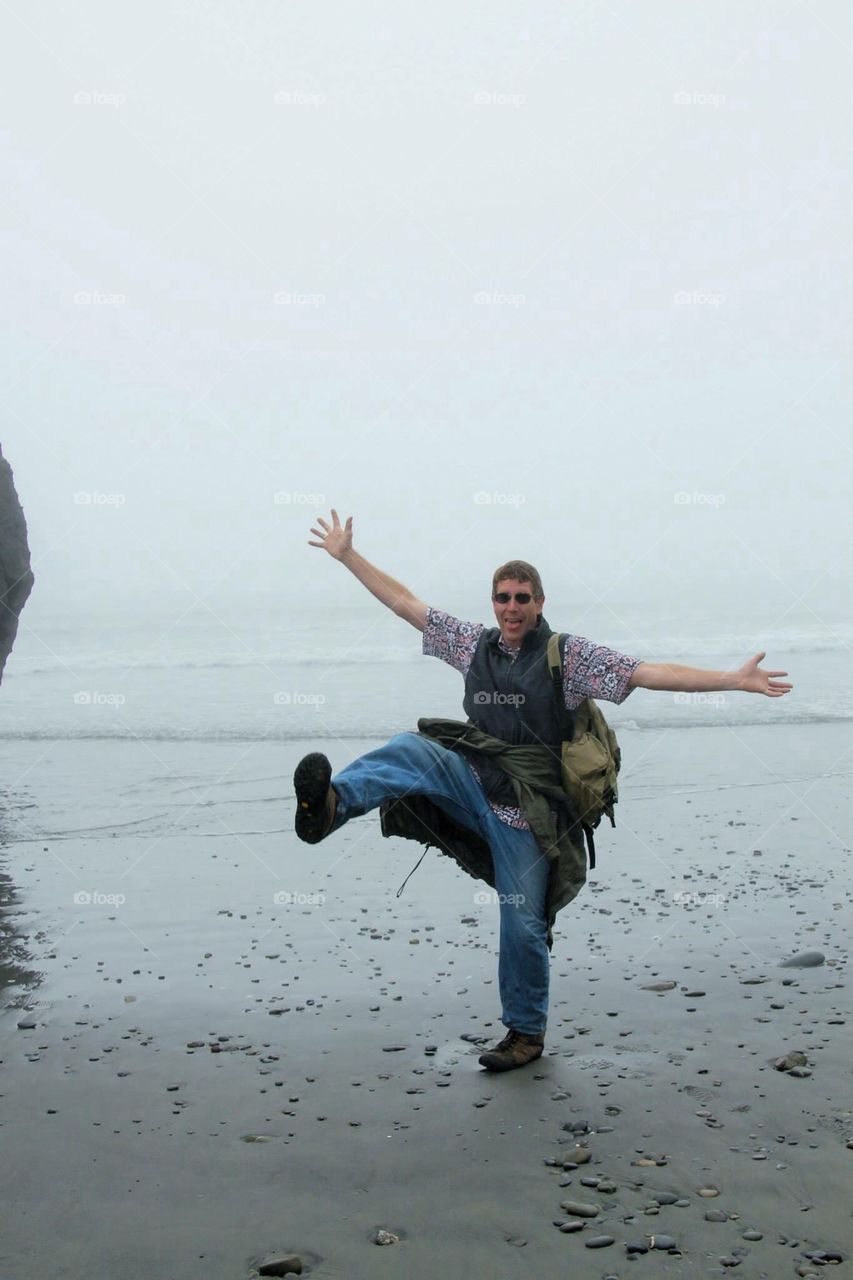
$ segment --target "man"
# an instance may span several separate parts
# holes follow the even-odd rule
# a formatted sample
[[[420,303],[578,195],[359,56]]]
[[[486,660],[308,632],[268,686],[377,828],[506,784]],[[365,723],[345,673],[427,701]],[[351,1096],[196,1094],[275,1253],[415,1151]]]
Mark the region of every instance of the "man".
[[[317,843],[351,819],[382,805],[383,833],[416,837],[452,855],[465,869],[494,885],[500,905],[499,985],[506,1038],[479,1058],[481,1065],[494,1072],[520,1067],[542,1056],[547,1017],[551,928],[556,912],[576,895],[585,880],[586,856],[577,817],[570,812],[558,769],[563,718],[545,656],[551,630],[542,614],[545,599],[538,571],[524,561],[509,561],[493,574],[492,601],[497,628],[460,620],[431,607],[353,550],[351,516],[343,526],[333,508],[331,525],[320,517],[309,545],[323,549],[346,566],[381,603],[423,633],[423,653],[447,661],[465,677],[464,707],[469,721],[419,720],[418,731],[402,733],[332,776],[329,760],[318,752],[304,757],[295,770],[296,832],[306,842]],[[568,634],[561,651],[565,710],[572,711],[589,697],[621,703],[634,688],[694,692],[736,690],[780,697],[793,687],[778,680],[787,672],[761,670],[762,652],[734,672],[705,671],[685,666],[643,661]]]

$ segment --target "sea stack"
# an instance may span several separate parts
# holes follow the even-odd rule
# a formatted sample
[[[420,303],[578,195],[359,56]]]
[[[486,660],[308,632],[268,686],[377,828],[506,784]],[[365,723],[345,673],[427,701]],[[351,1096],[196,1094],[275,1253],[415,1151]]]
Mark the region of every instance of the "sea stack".
[[[3,457],[0,445],[0,681],[17,633],[19,616],[33,587],[34,577],[31,570],[26,521],[14,484],[12,469]]]

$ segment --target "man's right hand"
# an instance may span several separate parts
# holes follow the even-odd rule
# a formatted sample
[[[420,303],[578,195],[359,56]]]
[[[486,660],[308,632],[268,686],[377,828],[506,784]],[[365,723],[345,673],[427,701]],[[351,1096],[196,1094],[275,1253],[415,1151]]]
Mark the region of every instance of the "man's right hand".
[[[325,549],[335,560],[341,560],[346,552],[352,549],[352,516],[348,517],[345,526],[341,525],[338,513],[335,509],[331,509],[332,523],[331,527],[323,518],[318,518],[317,523],[323,530],[312,527],[311,531],[320,541],[309,540],[309,545]]]
[[[311,531],[318,540],[309,540],[309,545],[324,549],[335,559],[341,561],[370,592],[388,608],[422,633],[425,628],[429,607],[402,584],[370,563],[352,548],[352,516],[342,527],[337,511],[331,508],[332,526],[322,518],[317,519],[318,528],[312,527]]]

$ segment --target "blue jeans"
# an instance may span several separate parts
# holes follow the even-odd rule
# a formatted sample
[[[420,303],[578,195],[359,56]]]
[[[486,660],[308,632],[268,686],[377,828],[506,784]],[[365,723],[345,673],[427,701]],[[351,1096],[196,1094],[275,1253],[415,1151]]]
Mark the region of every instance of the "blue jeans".
[[[334,830],[388,800],[411,794],[426,796],[459,824],[483,837],[491,852],[500,912],[499,984],[503,1025],[528,1035],[542,1035],[547,1023],[549,976],[546,907],[549,865],[531,831],[514,829],[497,818],[464,757],[417,733],[404,731],[385,745],[355,760],[330,779],[338,797]]]

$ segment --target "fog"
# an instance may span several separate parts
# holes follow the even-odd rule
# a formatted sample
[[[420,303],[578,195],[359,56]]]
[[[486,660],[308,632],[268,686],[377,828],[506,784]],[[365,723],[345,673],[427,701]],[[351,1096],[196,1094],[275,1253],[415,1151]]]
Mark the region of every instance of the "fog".
[[[155,3],[133,6],[86,2],[4,9],[3,90],[4,447],[28,518],[36,583],[26,622],[206,610],[280,613],[366,603],[362,588],[307,539],[317,514],[354,515],[356,548],[433,604],[486,619],[490,573],[504,559],[521,556],[539,567],[559,625],[572,600],[673,614],[797,616],[833,623],[849,603],[850,406],[849,11],[834,0],[813,4],[542,3],[531,12],[495,1],[467,5]]]

